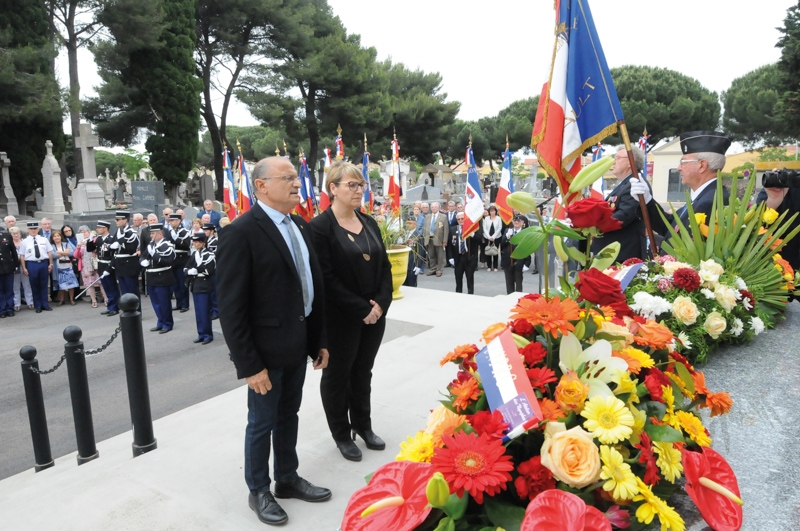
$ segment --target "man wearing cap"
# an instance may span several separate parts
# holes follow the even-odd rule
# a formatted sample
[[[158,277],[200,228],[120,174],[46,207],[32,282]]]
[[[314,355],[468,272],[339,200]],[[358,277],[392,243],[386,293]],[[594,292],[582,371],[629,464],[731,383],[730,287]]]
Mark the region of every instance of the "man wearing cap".
[[[32,221],[27,223],[28,235],[21,244],[19,256],[23,274],[29,277],[33,296],[33,303],[37,314],[43,311],[51,311],[48,301],[48,282],[53,266],[51,246],[48,240],[38,234],[39,228],[39,222]]]
[[[139,245],[139,237],[129,226],[130,212],[121,210],[116,212],[115,219],[117,230],[109,247],[115,251],[112,263],[118,281],[121,294],[133,293],[140,299],[138,280],[140,271],[139,260],[137,253]]]
[[[218,244],[218,239],[215,226],[210,223],[204,223],[202,228],[207,238],[205,246],[208,250],[216,256]],[[211,301],[210,303],[211,307],[211,320],[217,320],[219,315],[217,303],[216,279],[216,275],[212,276],[213,284],[213,290],[210,297]]]
[[[15,315],[14,294],[14,276],[20,262],[15,243],[9,230],[0,232],[0,318],[11,317]]]
[[[152,332],[167,333],[173,329],[174,323],[170,298],[170,287],[174,284],[173,265],[175,258],[175,250],[173,244],[164,237],[163,226],[159,222],[149,226],[151,240],[140,262],[141,267],[146,268],[147,282],[149,287],[150,299],[157,318],[157,325],[149,330]]]
[[[111,222],[101,220],[97,222],[96,230],[97,234],[96,238],[87,242],[86,248],[87,252],[96,252],[98,261],[98,268],[97,268],[106,298],[106,309],[100,314],[108,316],[113,316],[119,313],[119,304],[120,293],[112,263],[115,252],[110,246],[115,242],[113,236],[109,234]]]
[[[165,237],[174,245],[175,251],[175,259],[173,265],[173,273],[175,280],[172,290],[175,298],[176,307],[172,308],[173,311],[179,311],[182,313],[189,311],[189,292],[185,283],[185,275],[184,271],[188,258],[191,243],[191,234],[181,224],[182,220],[180,214],[174,213],[169,216],[170,226]]]
[[[510,256],[515,247],[510,241],[513,236],[522,230],[527,226],[527,218],[521,214],[516,214],[512,221],[512,226],[505,231],[501,239],[501,255],[500,264],[504,271],[507,293],[520,292],[522,291],[523,272],[527,271],[531,263],[531,255],[521,260],[514,259]]]
[[[198,337],[192,342],[206,345],[213,341],[213,334],[211,326],[211,298],[215,285],[214,281],[216,269],[215,255],[206,247],[207,237],[203,232],[192,235],[192,244],[194,249],[187,263],[186,273],[193,297]]]
[[[677,169],[681,174],[682,185],[691,188],[690,201],[695,214],[700,213],[710,216],[715,198],[717,173],[724,167],[726,160],[725,153],[731,143],[731,139],[716,131],[692,131],[680,134],[680,141],[682,156]],[[647,185],[638,178],[631,181],[631,194],[637,201],[640,195],[644,196],[653,229],[666,237],[670,232],[658,213],[663,211],[658,203],[654,201]],[[670,225],[674,227],[678,218],[685,227],[689,228],[689,214],[686,204],[673,214],[664,214]],[[724,203],[727,205],[729,194],[723,187]]]

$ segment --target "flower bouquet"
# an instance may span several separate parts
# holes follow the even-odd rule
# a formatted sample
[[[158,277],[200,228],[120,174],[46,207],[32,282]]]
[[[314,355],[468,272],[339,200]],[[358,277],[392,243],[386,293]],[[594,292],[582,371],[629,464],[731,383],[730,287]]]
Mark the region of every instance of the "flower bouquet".
[[[740,529],[742,513],[736,476],[722,457],[709,448],[712,440],[697,411],[707,407],[713,416],[727,413],[733,404],[727,393],[709,391],[703,374],[676,350],[676,339],[666,326],[633,313],[621,292],[613,307],[595,302],[583,278],[583,301],[528,294],[520,299],[507,322],[490,326],[477,344],[470,343],[453,348],[440,362],[457,364],[457,377],[448,384],[442,404],[431,412],[427,425],[403,442],[396,461],[377,469],[367,485],[352,495],[342,522],[341,530],[446,530],[545,529],[582,530],[641,529],[657,520],[663,530],[681,531],[686,527],[680,515],[668,504],[669,495],[684,490],[694,500],[707,522],[715,529]]]

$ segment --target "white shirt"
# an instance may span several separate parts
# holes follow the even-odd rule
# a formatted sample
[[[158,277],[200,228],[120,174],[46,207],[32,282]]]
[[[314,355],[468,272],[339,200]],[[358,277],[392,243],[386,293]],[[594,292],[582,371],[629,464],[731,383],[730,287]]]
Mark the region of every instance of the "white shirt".
[[[25,261],[31,261],[33,262],[41,260],[50,262],[51,247],[50,243],[42,236],[37,235],[35,238],[29,235],[22,240],[19,254],[23,256]],[[40,257],[36,259],[35,248],[38,244]]]
[[[708,181],[695,190],[690,193],[690,200],[693,202],[699,196],[702,191],[710,185],[715,185],[716,179],[717,178],[715,178]]]

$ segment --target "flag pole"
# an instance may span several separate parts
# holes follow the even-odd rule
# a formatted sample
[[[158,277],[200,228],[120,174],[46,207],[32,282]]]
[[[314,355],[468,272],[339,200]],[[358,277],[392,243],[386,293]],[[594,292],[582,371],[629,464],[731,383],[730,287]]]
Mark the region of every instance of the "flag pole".
[[[654,237],[648,211],[643,196],[639,194],[640,209],[642,213],[642,217],[645,224],[646,234],[649,240],[654,259],[659,254],[659,250],[657,242]],[[638,173],[636,170],[636,166],[631,144],[626,125],[624,120],[619,120],[618,122],[624,145],[627,152],[632,175],[638,178]]]

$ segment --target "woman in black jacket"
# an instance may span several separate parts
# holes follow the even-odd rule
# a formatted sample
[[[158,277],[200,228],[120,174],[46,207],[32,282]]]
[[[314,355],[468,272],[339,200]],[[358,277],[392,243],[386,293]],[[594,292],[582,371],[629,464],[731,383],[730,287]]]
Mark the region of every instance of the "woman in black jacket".
[[[385,329],[385,315],[391,302],[392,290],[391,267],[377,224],[373,218],[359,211],[366,181],[352,163],[338,162],[332,165],[327,177],[326,185],[332,202],[331,207],[310,222],[315,248],[323,273],[324,283],[328,348],[330,355],[328,367],[324,370],[321,382],[322,401],[331,433],[342,455],[348,460],[359,461],[363,455],[355,443],[355,436],[359,435],[370,449],[383,450],[386,444],[372,430],[370,403],[372,369]]]

